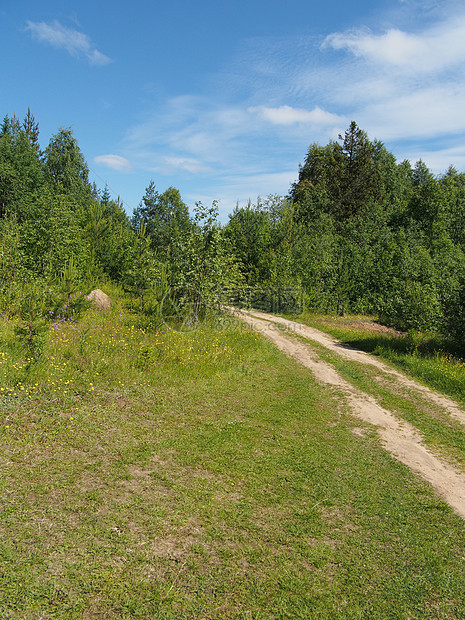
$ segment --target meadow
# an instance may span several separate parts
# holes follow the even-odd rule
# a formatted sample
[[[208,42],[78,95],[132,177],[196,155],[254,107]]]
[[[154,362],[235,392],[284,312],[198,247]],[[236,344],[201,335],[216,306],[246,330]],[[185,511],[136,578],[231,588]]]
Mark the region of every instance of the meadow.
[[[465,618],[465,537],[463,521],[418,478],[382,450],[374,429],[355,420],[342,406],[341,395],[317,384],[309,372],[278,352],[267,341],[230,317],[220,317],[188,331],[162,325],[154,329],[120,302],[107,313],[88,309],[78,321],[50,324],[41,353],[33,357],[18,335],[13,320],[0,319],[0,617],[20,619],[76,618],[245,619],[292,618]]]

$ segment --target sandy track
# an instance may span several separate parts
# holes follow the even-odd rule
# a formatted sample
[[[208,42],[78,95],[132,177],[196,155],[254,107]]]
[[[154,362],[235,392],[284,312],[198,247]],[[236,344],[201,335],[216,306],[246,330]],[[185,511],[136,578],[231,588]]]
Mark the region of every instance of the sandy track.
[[[271,321],[285,327],[290,333],[294,333],[308,339],[316,342],[345,359],[373,366],[382,372],[395,378],[398,383],[406,388],[414,390],[423,395],[432,402],[445,409],[447,413],[465,425],[465,411],[456,403],[451,399],[445,396],[435,392],[427,387],[420,384],[385,364],[373,356],[365,352],[350,347],[341,343],[329,335],[309,326],[279,317],[259,312],[253,311],[245,314],[267,321]]]
[[[400,384],[419,393],[444,409],[447,413],[465,424],[465,412],[453,401],[415,382],[389,367],[367,353],[344,346],[336,340],[320,331],[302,324],[257,311],[243,311],[233,310],[235,314],[255,330],[261,332],[282,351],[310,369],[318,381],[338,389],[343,395],[353,413],[361,419],[377,427],[383,446],[396,458],[431,484],[436,491],[461,517],[465,519],[465,474],[430,452],[423,442],[421,434],[416,428],[404,420],[400,420],[391,412],[380,406],[376,399],[360,391],[340,376],[338,372],[328,363],[324,361],[301,340],[294,338],[289,334],[294,334],[316,342],[345,359],[375,366],[382,372],[394,376]]]

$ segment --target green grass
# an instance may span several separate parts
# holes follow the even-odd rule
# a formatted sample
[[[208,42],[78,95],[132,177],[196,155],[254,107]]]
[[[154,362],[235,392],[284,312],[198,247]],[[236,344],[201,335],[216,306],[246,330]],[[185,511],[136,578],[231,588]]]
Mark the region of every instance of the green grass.
[[[376,331],[367,326],[367,322],[372,322],[374,317],[349,316],[345,317],[325,316],[306,313],[296,317],[289,317],[333,335],[342,342],[349,345],[374,354],[428,386],[450,396],[465,405],[465,365],[463,349],[463,343],[449,341],[437,335],[416,333],[402,334]]]
[[[431,401],[428,396],[406,386],[400,385],[397,378],[387,375],[383,375],[378,369],[362,363],[350,361],[311,341],[307,341],[308,345],[324,360],[330,363],[342,377],[365,394],[373,395],[379,404],[399,417],[413,424],[422,434],[424,443],[434,452],[465,468],[465,437],[463,424],[451,416],[439,405]]]
[[[5,395],[0,399],[0,618],[81,618],[226,618],[260,619],[279,618],[465,618],[464,523],[416,477],[382,450],[373,430],[366,425],[363,438],[352,431],[361,424],[345,413],[337,396],[314,382],[310,373],[276,351],[269,343],[232,321],[183,333],[166,329],[154,334],[137,327],[136,318],[114,310],[109,315],[89,312],[77,326],[67,325],[50,338],[42,360],[29,364],[9,322],[0,322],[1,377]]]
[[[343,317],[304,315],[299,320],[337,337],[343,343],[375,354],[392,366],[396,366],[410,376],[435,389],[455,397],[461,404],[462,387],[465,383],[465,370],[462,361],[451,354],[437,349],[439,343],[432,338],[422,334],[379,333],[380,326],[373,324],[372,317],[354,316]],[[419,429],[427,446],[435,452],[461,467],[465,467],[465,436],[462,424],[425,396],[412,389],[399,385],[397,378],[382,374],[379,370],[361,363],[349,361],[310,340],[309,344],[320,357],[328,362],[348,381],[363,392],[374,396],[381,405],[393,412]]]

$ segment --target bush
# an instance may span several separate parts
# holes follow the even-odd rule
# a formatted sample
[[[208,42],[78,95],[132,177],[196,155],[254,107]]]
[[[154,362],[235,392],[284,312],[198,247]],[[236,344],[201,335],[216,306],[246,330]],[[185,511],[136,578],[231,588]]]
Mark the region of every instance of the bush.
[[[417,281],[404,281],[398,280],[393,285],[391,292],[387,293],[386,300],[380,310],[380,319],[385,323],[404,331],[412,330],[427,331],[435,331],[440,329],[443,319],[442,310],[438,292],[434,285],[427,283],[421,283]]]

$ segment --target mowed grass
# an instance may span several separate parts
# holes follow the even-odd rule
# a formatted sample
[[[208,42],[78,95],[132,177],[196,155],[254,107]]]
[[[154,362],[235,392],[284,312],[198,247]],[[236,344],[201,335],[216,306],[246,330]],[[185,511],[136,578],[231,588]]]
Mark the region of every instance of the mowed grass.
[[[18,342],[10,322],[0,322],[2,386],[0,428],[0,618],[71,618],[244,618],[465,618],[465,523],[421,481],[383,451],[373,430],[349,415],[339,395],[315,383],[310,373],[281,354],[262,338],[231,320],[183,333],[166,328],[155,334],[141,328],[137,318],[114,309],[109,315],[88,312],[78,325],[66,325],[51,335],[42,360],[33,362]]]

